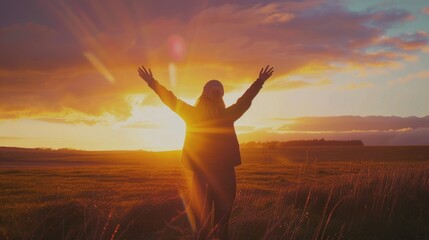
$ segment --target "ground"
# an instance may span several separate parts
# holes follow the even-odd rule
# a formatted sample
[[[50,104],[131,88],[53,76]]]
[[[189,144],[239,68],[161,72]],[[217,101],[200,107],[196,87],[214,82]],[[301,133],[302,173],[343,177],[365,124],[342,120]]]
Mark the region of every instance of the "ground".
[[[230,239],[429,239],[429,147],[335,147],[242,148],[243,164],[237,168],[237,196],[230,225]],[[180,165],[180,151],[164,152],[126,151],[94,152],[63,150],[56,151],[1,148],[0,156],[0,239],[191,239],[193,222],[188,210],[188,185],[191,173]]]

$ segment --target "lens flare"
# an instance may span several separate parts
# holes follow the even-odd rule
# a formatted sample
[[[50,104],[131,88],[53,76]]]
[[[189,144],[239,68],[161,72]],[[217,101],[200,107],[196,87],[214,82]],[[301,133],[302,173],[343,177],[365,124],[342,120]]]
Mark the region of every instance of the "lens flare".
[[[168,67],[169,75],[169,79],[171,88],[173,88],[173,90],[176,86],[177,80],[176,75],[177,77],[176,70],[176,65],[173,63],[169,63]]]
[[[184,39],[180,36],[176,35],[173,35],[169,37],[167,41],[167,45],[168,51],[172,60],[175,61],[180,61],[184,59],[186,54],[186,48]]]
[[[114,77],[103,63],[93,54],[89,52],[83,52],[83,54],[92,65],[106,80],[112,84],[114,84],[116,81]]]

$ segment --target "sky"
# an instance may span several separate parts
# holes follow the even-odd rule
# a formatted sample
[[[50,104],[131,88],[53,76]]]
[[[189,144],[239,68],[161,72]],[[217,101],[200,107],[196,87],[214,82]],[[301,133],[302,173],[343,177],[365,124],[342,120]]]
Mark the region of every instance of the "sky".
[[[227,105],[233,104],[258,76],[259,70],[267,64],[274,66],[275,72],[254,100],[250,109],[235,125],[240,142],[323,138],[328,139],[360,139],[367,145],[428,145],[429,139],[429,2],[420,0],[398,1],[307,0],[273,1],[237,0],[230,1],[172,0],[131,0],[115,1],[73,0],[17,0],[2,2],[0,13],[0,146],[67,148],[94,150],[117,149],[142,149],[156,151],[181,149],[185,133],[185,125],[181,119],[167,108],[137,74],[137,67],[143,65],[151,68],[157,80],[175,93],[178,97],[193,106],[207,80],[218,79],[223,83],[226,91],[224,98]]]

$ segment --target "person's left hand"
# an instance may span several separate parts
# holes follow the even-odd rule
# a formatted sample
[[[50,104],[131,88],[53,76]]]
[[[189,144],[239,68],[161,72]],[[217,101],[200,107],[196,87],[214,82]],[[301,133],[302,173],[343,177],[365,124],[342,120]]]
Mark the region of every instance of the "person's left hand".
[[[259,80],[264,82],[269,78],[270,78],[274,70],[273,71],[273,67],[269,68],[271,66],[267,65],[265,69],[263,67],[261,70],[259,74],[258,80],[259,78]]]

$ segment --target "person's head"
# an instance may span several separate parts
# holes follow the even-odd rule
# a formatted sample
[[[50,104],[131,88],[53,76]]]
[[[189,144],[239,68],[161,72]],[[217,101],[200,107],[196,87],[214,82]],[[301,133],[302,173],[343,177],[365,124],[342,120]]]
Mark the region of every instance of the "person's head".
[[[223,100],[224,90],[223,86],[221,82],[217,80],[210,80],[204,86],[202,95],[199,97],[195,105],[195,106],[209,110],[211,116],[218,116],[223,109],[225,109],[225,105]]]
[[[223,97],[224,93],[224,89],[222,84],[220,81],[216,80],[210,80],[204,86],[202,95],[207,98],[213,101],[221,101]]]

